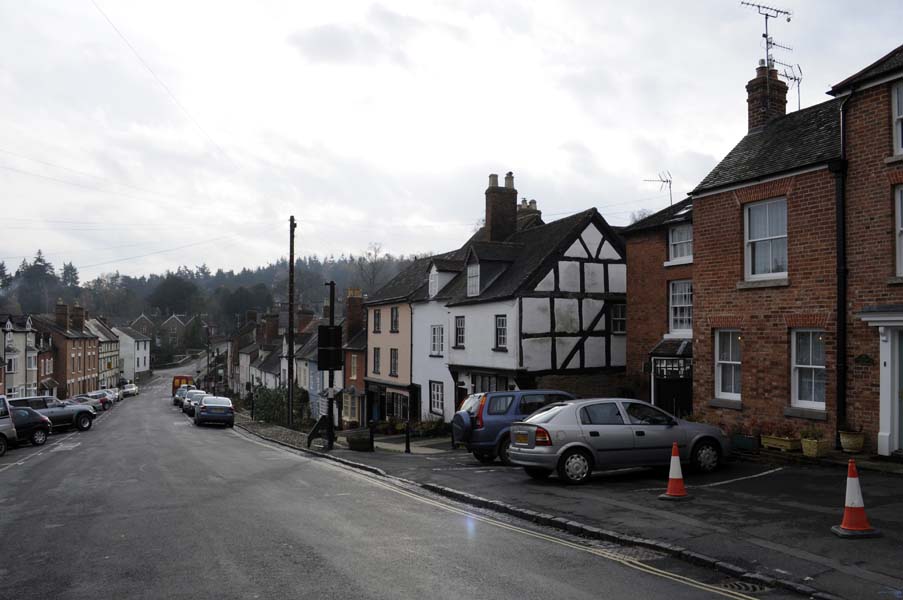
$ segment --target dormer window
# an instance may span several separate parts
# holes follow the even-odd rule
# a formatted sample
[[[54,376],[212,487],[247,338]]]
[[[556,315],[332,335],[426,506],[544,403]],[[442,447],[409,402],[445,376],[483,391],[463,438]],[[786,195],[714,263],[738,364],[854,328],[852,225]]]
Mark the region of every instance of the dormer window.
[[[478,296],[480,292],[480,278],[479,263],[474,263],[467,266],[467,296],[470,297]]]
[[[669,262],[675,264],[692,262],[693,254],[693,235],[692,224],[684,224],[671,227],[669,231]]]
[[[439,282],[438,271],[433,267],[430,272],[429,276],[428,291],[430,298],[434,297],[438,292],[438,284]]]

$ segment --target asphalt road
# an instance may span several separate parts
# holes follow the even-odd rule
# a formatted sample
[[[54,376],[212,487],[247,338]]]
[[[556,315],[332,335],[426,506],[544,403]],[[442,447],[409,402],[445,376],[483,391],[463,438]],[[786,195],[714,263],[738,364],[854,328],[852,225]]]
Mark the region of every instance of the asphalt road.
[[[0,459],[0,598],[393,598],[661,598],[750,598],[719,586],[731,584],[716,574],[649,552],[635,552],[601,544],[594,545],[530,525],[477,512],[335,464],[270,445],[227,428],[195,426],[172,406],[165,372],[136,397],[125,400],[87,432],[55,436],[41,449],[17,448]]]

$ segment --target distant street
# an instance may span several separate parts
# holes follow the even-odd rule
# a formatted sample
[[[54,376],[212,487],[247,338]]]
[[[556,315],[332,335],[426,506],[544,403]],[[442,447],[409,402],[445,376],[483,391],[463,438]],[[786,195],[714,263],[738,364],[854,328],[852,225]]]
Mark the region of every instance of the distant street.
[[[170,404],[168,373],[163,373],[137,397],[125,400],[88,432],[53,436],[46,447],[12,449],[0,462],[0,597],[69,598],[517,598],[661,598],[746,597],[697,582],[721,583],[716,574],[654,555],[626,561],[616,547],[593,546],[514,522],[503,522],[322,461],[265,444],[235,431],[214,427],[197,428]]]

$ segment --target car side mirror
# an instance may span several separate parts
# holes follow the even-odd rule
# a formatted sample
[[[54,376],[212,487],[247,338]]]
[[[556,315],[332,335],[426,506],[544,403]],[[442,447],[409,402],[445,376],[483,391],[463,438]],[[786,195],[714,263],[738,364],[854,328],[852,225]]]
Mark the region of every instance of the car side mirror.
[[[674,419],[670,419],[668,423],[668,427],[673,427],[679,424],[677,420]]]

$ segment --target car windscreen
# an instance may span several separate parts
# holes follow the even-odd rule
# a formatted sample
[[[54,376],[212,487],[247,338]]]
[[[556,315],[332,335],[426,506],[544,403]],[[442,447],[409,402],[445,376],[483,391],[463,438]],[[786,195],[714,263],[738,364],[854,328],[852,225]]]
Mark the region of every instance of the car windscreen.
[[[567,405],[565,404],[553,404],[546,407],[535,413],[526,419],[525,422],[535,424],[548,423],[564,410]]]

